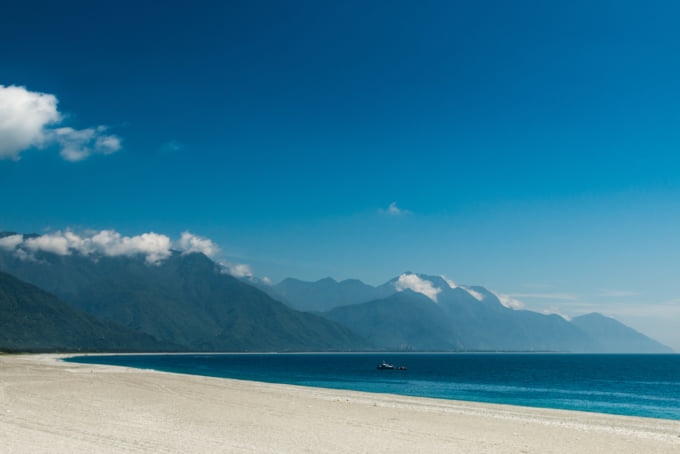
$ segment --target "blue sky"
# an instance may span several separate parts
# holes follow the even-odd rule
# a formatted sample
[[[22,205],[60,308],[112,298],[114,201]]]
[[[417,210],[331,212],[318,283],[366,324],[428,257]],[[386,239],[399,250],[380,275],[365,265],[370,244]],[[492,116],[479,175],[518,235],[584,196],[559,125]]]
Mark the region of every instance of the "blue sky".
[[[377,285],[407,270],[445,275],[456,282],[486,286],[531,308],[571,316],[597,309],[680,349],[680,241],[680,28],[680,4],[672,1],[427,1],[342,2],[264,1],[171,2],[162,8],[155,2],[11,2],[0,17],[0,230],[35,232],[114,230],[127,237],[155,231],[176,241],[187,231],[220,246],[219,260],[247,266],[256,275],[277,281],[290,276],[308,280],[358,278]]]

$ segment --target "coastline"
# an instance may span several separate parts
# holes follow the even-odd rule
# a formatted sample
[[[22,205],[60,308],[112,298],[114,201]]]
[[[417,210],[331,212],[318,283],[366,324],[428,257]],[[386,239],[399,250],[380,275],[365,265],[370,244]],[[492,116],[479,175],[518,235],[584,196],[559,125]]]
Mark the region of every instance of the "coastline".
[[[403,452],[409,451],[494,453],[509,452],[547,453],[596,452],[638,453],[643,452],[671,453],[680,451],[680,422],[676,421],[602,414],[367,393],[176,374],[131,368],[62,362],[60,358],[77,355],[35,354],[31,355],[0,355],[0,436],[4,452],[240,452]]]

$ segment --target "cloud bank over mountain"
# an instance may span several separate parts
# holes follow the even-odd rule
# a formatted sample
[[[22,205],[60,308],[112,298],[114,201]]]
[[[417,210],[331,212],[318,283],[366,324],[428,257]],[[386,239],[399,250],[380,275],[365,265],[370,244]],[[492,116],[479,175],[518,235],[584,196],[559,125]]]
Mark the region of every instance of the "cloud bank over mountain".
[[[12,85],[8,86],[0,85],[0,159],[19,160],[22,153],[32,148],[45,148],[57,145],[63,159],[71,162],[84,160],[94,154],[110,154],[121,150],[121,139],[116,135],[107,133],[108,127],[103,125],[81,129],[65,126],[55,127],[63,122],[64,117],[57,108],[58,100],[56,95],[30,91],[25,87]]]
[[[130,236],[123,235],[115,230],[87,230],[79,233],[69,228],[40,235],[11,234],[0,237],[0,249],[12,251],[15,256],[23,260],[36,260],[36,253],[46,252],[64,256],[74,254],[96,257],[98,255],[113,257],[142,255],[148,265],[157,265],[170,256],[173,250],[184,254],[201,253],[216,261],[225,273],[238,277],[247,277],[255,275],[249,264],[235,263],[220,257],[222,252],[218,245],[210,239],[187,231],[183,232],[178,240],[174,241],[167,235],[151,232]]]
[[[64,256],[76,253],[85,256],[91,256],[102,255],[111,257],[120,256],[132,256],[139,255],[144,256],[146,262],[151,265],[158,264],[171,255],[173,250],[179,251],[183,253],[202,253],[211,258],[215,258],[220,252],[220,248],[210,239],[186,231],[182,233],[179,240],[173,241],[167,235],[150,232],[132,236],[126,236],[114,230],[108,230],[76,232],[70,229],[66,229],[35,236],[16,234],[11,234],[0,238],[0,248],[11,251],[19,258],[26,260],[34,260],[37,252],[46,252]],[[252,274],[250,267],[245,264],[234,264],[224,261],[219,262],[229,274],[240,276]]]
[[[486,300],[488,296],[472,287],[462,285],[458,285],[452,280],[443,275],[439,276],[428,276],[407,272],[402,274],[390,284],[399,292],[408,290],[425,295],[434,302],[438,302],[438,298],[440,294],[448,289],[461,289],[480,302]],[[486,290],[504,306],[511,309],[523,309],[525,306],[523,302],[515,297]]]
[[[186,231],[181,234],[179,242],[179,248],[186,253],[200,252],[211,258],[215,257],[220,251],[219,247],[210,239],[198,236]]]
[[[441,289],[437,287],[430,281],[422,278],[415,274],[409,273],[405,273],[400,275],[394,285],[395,289],[399,292],[408,289],[426,296],[435,302],[437,302],[437,296],[441,291]]]

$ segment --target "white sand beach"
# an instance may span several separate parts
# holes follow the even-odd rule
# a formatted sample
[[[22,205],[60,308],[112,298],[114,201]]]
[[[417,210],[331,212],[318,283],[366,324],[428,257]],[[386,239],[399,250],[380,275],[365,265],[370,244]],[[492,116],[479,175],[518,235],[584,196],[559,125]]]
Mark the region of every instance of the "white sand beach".
[[[550,410],[311,388],[173,374],[109,366],[97,366],[61,362],[58,355],[0,355],[0,453],[115,453],[138,452],[171,453],[201,452],[344,453],[415,452],[440,453],[680,453],[680,422],[566,411]]]

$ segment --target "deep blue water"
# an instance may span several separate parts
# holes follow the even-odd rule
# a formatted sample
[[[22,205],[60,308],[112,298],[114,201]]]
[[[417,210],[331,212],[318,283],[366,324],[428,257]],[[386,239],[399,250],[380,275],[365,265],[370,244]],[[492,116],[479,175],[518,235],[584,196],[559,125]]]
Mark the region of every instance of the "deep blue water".
[[[75,362],[118,365],[180,373],[288,384],[438,398],[575,410],[680,420],[680,355],[578,355],[556,354],[199,354],[195,355],[147,355],[85,356],[68,359]],[[377,370],[376,366],[381,360],[408,367],[407,371],[391,370]]]

